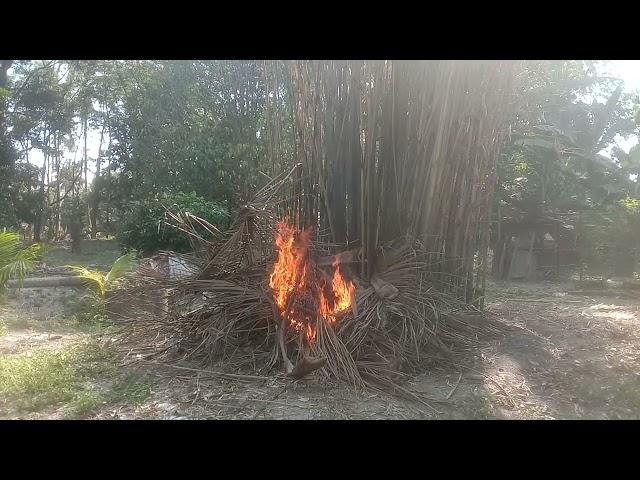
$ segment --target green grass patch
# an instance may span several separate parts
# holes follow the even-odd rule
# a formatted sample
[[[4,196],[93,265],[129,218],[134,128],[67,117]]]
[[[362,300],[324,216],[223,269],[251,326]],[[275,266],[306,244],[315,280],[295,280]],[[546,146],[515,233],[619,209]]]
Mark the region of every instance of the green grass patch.
[[[72,364],[72,359],[68,351],[42,351],[30,357],[24,356],[8,357],[0,360],[0,394],[4,397],[5,402],[14,404],[20,410],[34,411],[49,405],[73,399],[75,391],[78,387],[77,380]]]
[[[83,417],[96,411],[104,402],[103,396],[92,390],[85,390],[77,393],[73,399],[65,407],[65,416],[72,418]]]
[[[42,258],[43,263],[51,267],[57,267],[69,265],[77,265],[105,272],[108,272],[112,265],[122,254],[120,250],[114,249],[111,243],[103,250],[99,249],[85,252],[78,254],[72,254],[70,248],[57,247],[59,248],[52,248],[45,252]]]
[[[102,300],[90,294],[85,294],[71,299],[66,303],[62,312],[43,318],[34,317],[32,313],[8,307],[0,308],[0,333],[3,326],[9,331],[31,330],[35,332],[60,333],[78,332],[91,334],[98,333],[115,333],[119,328],[108,319]]]
[[[80,332],[81,333],[106,333],[115,329],[112,324],[105,315],[99,312],[93,312],[87,310],[75,313],[65,313],[44,319],[37,318],[33,318],[29,313],[12,311],[2,312],[0,331],[2,331],[2,324],[9,331],[31,330],[35,332],[58,333]]]
[[[131,371],[122,376],[113,387],[112,392],[115,400],[120,400],[135,406],[143,404],[146,399],[151,395],[151,381],[148,376],[139,372]]]
[[[0,336],[1,336],[5,335],[8,331],[8,328],[6,323],[4,320],[0,319]]]
[[[66,306],[65,311],[65,316],[72,318],[75,325],[80,328],[87,327],[109,327],[111,324],[106,313],[104,301],[99,296],[89,293],[76,298],[74,302]]]
[[[13,311],[9,312],[2,312],[2,319],[8,331],[32,330],[38,332],[46,332],[50,333],[57,332],[68,332],[70,328],[70,320],[62,317],[50,317],[45,320],[36,318],[25,312],[18,312]]]
[[[4,325],[7,330],[23,330],[28,329],[31,323],[29,317],[25,315],[6,315],[3,321]]]
[[[24,355],[8,356],[0,359],[0,407],[11,405],[22,411],[36,411],[48,406],[64,403],[68,403],[78,411],[86,409],[92,394],[88,382],[97,377],[116,373],[116,368],[114,364],[115,353],[93,340],[57,349],[47,349],[38,351],[30,356]]]

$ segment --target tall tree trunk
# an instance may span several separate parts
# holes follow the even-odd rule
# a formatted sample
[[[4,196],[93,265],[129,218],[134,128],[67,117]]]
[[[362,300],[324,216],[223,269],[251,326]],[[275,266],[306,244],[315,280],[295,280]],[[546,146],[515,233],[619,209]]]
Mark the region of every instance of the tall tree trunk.
[[[46,221],[42,223],[47,225],[47,241],[51,241],[53,239],[52,234],[52,217],[50,213],[49,205],[51,193],[51,186],[52,166],[51,164],[53,155],[49,152],[47,159],[47,173],[46,182],[45,209]],[[51,145],[50,134],[47,140],[47,150],[49,150]]]
[[[71,201],[73,206],[73,214],[70,216],[68,228],[72,243],[71,251],[75,254],[81,254],[82,238],[82,217],[80,207],[80,198],[81,178],[83,166],[82,158],[78,169],[77,160],[78,147],[74,154],[72,166],[72,180],[71,187],[72,197]],[[78,170],[78,173],[76,177],[76,170]]]
[[[101,159],[103,142],[104,138],[105,125],[103,122],[100,138],[99,149],[96,161],[96,170],[93,184],[94,186],[91,198],[90,218],[91,228],[91,238],[95,239],[97,235],[97,224],[100,193],[100,179]]]
[[[45,212],[45,207],[47,200],[45,196],[45,182],[48,157],[48,136],[46,130],[43,133],[43,142],[45,145],[44,157],[42,169],[42,173],[39,192],[40,193],[39,198],[40,205],[39,210],[36,215],[36,218],[34,222],[34,233],[33,231],[34,242],[41,242],[41,230],[44,222]]]
[[[88,189],[88,183],[87,172],[88,168],[87,151],[87,135],[88,117],[88,113],[86,110],[84,113],[83,124],[84,146],[84,161],[83,159],[84,167],[84,187],[85,193]]]
[[[111,171],[112,165],[111,154],[112,140],[110,124],[109,123],[108,132],[109,139],[107,151],[109,154],[108,159],[108,163],[106,173],[107,179],[105,188],[107,197],[105,210],[106,216],[106,223],[107,239],[108,237],[108,233],[110,230],[110,215],[111,193]]]
[[[14,174],[14,156],[6,125],[6,116],[8,85],[8,71],[14,60],[0,60],[0,204],[4,210],[0,212],[0,226],[8,226],[16,223],[15,215],[13,205],[13,196],[11,192],[12,179]]]
[[[71,166],[71,183],[70,187],[71,191],[71,199],[75,200],[76,195],[77,197],[76,184],[76,174],[77,156],[78,148],[76,148]]]
[[[54,138],[55,157],[56,181],[56,204],[55,227],[55,238],[58,239],[60,238],[61,225],[60,224],[61,220],[60,216],[61,200],[60,190],[61,186],[60,177],[60,161],[59,142],[60,144],[59,134],[56,134]]]

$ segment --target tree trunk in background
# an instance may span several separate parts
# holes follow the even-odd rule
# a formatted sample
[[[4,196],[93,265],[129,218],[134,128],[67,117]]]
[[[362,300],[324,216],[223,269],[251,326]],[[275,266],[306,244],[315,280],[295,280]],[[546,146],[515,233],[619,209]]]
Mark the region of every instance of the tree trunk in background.
[[[46,238],[49,243],[52,239],[52,217],[50,214],[50,209],[49,205],[51,192],[51,188],[52,164],[53,157],[50,152],[47,157],[46,182],[46,189],[44,207],[44,213],[46,216],[45,220],[42,224],[47,226]],[[47,148],[49,151],[51,144],[50,134],[47,140]],[[55,136],[54,138],[54,144],[55,142]]]
[[[16,221],[14,214],[13,203],[13,199],[10,188],[14,172],[14,156],[6,125],[6,113],[8,92],[8,71],[14,60],[0,60],[0,205],[2,205],[2,211],[0,211],[0,227],[14,225]]]
[[[112,162],[111,155],[112,139],[111,126],[109,121],[108,128],[108,138],[109,138],[107,150],[108,158],[108,162],[106,172],[106,185],[105,183],[106,203],[105,207],[106,221],[105,227],[106,233],[106,237],[109,238],[110,224],[110,214],[111,192],[111,174]]]
[[[70,227],[70,233],[72,241],[71,251],[75,254],[80,254],[82,249],[81,250],[82,242],[82,223],[78,217],[72,219]]]
[[[56,175],[56,204],[55,229],[55,238],[59,239],[61,230],[61,221],[60,214],[61,200],[60,189],[61,185],[60,178],[60,160],[59,145],[60,141],[58,133],[54,138],[55,157],[56,159],[55,163]]]
[[[87,135],[88,115],[85,111],[83,119],[83,125],[84,147],[84,157],[83,161],[84,173],[84,187],[85,193],[88,188],[87,171],[88,167],[87,154]]]
[[[41,233],[42,229],[47,223],[47,219],[48,187],[45,191],[45,185],[48,179],[48,164],[50,163],[49,156],[50,132],[45,131],[43,134],[44,146],[45,144],[44,158],[42,170],[42,176],[40,184],[40,210],[37,215],[34,225],[34,242],[41,242]]]
[[[95,239],[97,235],[97,224],[99,204],[100,188],[100,177],[101,159],[104,136],[105,125],[103,123],[100,139],[99,149],[96,161],[96,170],[93,185],[93,191],[91,195],[90,217],[91,231],[91,238]]]

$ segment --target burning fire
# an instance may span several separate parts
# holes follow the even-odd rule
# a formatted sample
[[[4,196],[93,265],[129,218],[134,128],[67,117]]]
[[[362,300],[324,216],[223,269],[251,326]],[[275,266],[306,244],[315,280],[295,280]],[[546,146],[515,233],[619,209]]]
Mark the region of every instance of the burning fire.
[[[336,322],[336,315],[345,311],[351,307],[351,303],[355,287],[351,281],[347,282],[341,274],[338,259],[336,259],[332,265],[335,269],[334,275],[332,281],[332,292],[334,300],[332,309],[327,298],[321,291],[320,300],[320,311],[323,318],[331,323]]]
[[[291,294],[298,284],[304,289],[306,270],[306,253],[310,237],[310,231],[302,231],[298,237],[298,242],[296,242],[296,230],[285,222],[278,222],[275,241],[278,252],[278,257],[270,277],[270,286],[274,292],[274,299],[282,314],[285,308]]]
[[[310,293],[316,298],[319,306],[319,316],[329,323],[335,323],[338,314],[346,311],[350,308],[355,288],[354,284],[343,277],[338,260],[333,263],[334,272],[331,284],[323,279],[319,282],[315,282],[313,276],[314,268],[307,254],[311,236],[311,229],[299,231],[282,220],[277,224],[275,240],[277,251],[277,259],[270,277],[269,285],[273,292],[274,299],[279,311],[296,331],[304,330],[309,342],[315,342],[317,332],[313,326],[314,316],[296,306],[294,300]]]

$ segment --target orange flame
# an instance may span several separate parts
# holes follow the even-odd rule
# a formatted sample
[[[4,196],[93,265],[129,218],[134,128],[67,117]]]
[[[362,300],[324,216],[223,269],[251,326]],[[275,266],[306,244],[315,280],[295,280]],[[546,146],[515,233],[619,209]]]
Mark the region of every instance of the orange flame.
[[[346,282],[341,273],[338,258],[331,264],[335,269],[334,275],[332,281],[332,291],[334,299],[333,308],[330,307],[329,301],[322,291],[320,295],[320,309],[322,317],[329,322],[332,323],[336,321],[336,315],[345,311],[351,307],[353,295],[355,288],[352,282]]]
[[[307,339],[308,339],[310,343],[313,343],[315,341],[316,337],[316,332],[311,325],[307,325],[307,333],[306,331]]]
[[[285,222],[278,222],[275,240],[278,251],[278,257],[271,275],[269,285],[274,291],[275,302],[283,314],[288,300],[297,283],[300,283],[300,288],[304,288],[306,272],[306,251],[308,247],[310,232],[306,231],[301,232],[296,243],[296,230]]]
[[[299,231],[282,220],[277,225],[275,239],[277,250],[277,259],[270,277],[269,285],[273,292],[274,299],[281,315],[286,315],[290,324],[296,331],[301,332],[304,328],[307,339],[311,344],[315,341],[317,334],[308,315],[297,310],[294,305],[289,307],[289,311],[285,312],[292,296],[306,288],[315,288],[319,304],[319,314],[327,322],[334,323],[338,314],[348,310],[351,306],[355,285],[351,282],[346,280],[341,273],[338,258],[332,265],[335,269],[331,284],[326,286],[328,295],[307,277],[314,272],[307,254],[310,241],[311,229]]]

